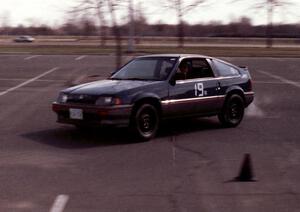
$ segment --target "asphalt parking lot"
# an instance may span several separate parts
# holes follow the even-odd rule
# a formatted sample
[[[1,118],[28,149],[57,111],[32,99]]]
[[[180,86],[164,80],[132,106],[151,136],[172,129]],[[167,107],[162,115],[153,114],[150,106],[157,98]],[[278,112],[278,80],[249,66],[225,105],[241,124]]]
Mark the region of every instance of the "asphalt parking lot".
[[[214,212],[266,212],[270,211],[291,212],[300,211],[300,69],[300,59],[286,58],[223,58],[232,63],[249,67],[254,83],[255,101],[247,110],[246,115],[241,125],[233,129],[223,129],[215,117],[164,123],[157,137],[149,142],[137,143],[132,141],[125,129],[94,129],[80,132],[73,127],[56,123],[56,116],[51,110],[51,104],[61,89],[80,82],[87,76],[94,75],[98,78],[105,78],[114,68],[114,60],[113,56],[61,55],[9,55],[1,54],[0,62],[0,211],[60,212],[103,211],[157,211],[184,212],[189,211]],[[245,153],[250,153],[256,182],[230,182],[237,175]]]

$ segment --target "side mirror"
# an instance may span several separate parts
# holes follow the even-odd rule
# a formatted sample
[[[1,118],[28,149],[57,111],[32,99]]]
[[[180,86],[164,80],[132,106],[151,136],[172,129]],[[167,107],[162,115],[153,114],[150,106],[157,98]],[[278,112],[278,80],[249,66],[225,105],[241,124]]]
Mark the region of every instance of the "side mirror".
[[[109,75],[110,77],[114,75],[117,71],[113,71],[112,72],[111,71]]]

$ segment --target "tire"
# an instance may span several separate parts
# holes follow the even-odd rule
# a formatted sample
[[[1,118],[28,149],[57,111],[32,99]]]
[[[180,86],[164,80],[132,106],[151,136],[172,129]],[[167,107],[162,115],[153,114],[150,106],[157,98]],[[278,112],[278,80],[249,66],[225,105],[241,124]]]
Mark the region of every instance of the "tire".
[[[235,127],[239,125],[243,118],[244,114],[244,103],[243,99],[240,95],[236,94],[232,94],[234,95],[229,96],[225,102],[222,110],[221,113],[218,114],[219,121],[226,127]]]
[[[160,120],[159,122],[158,112],[155,106],[154,106],[150,104],[144,104],[140,106],[139,106],[135,112],[134,113],[131,120],[131,129],[136,137],[141,140],[145,141],[149,140],[155,136],[158,130]]]

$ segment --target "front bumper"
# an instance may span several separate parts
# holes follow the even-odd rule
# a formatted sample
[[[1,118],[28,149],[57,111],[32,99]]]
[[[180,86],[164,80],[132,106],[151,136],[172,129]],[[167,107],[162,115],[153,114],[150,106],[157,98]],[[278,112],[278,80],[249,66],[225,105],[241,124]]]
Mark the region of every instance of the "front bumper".
[[[132,107],[131,105],[123,105],[104,107],[95,106],[91,105],[73,104],[68,103],[64,104],[54,102],[52,105],[52,109],[57,115],[57,122],[62,123],[77,125],[105,125],[124,126],[128,126],[129,124]],[[70,114],[69,110],[72,109],[81,109],[83,114],[82,119],[74,119],[70,118]]]

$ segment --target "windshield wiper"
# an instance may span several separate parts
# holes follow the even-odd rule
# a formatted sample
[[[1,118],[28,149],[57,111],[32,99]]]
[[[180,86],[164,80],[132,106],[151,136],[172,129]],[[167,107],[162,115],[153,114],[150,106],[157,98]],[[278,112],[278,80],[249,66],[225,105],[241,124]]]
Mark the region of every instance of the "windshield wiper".
[[[133,80],[148,81],[161,81],[158,79],[152,79],[142,78],[133,77],[129,78],[110,78],[108,79],[115,80]]]
[[[131,78],[125,78],[122,80],[135,80],[148,81],[156,81],[159,79],[153,79],[141,78],[133,77]]]
[[[125,79],[119,78],[109,78],[107,79],[114,80],[123,80]]]
[[[148,80],[146,79],[134,77],[130,78],[126,78],[123,80]]]

